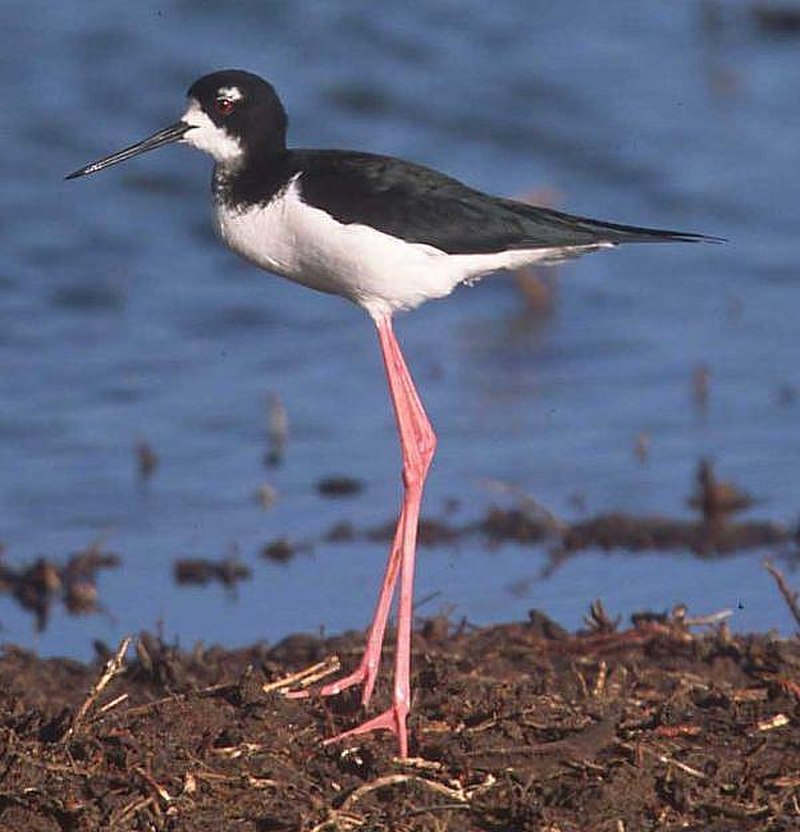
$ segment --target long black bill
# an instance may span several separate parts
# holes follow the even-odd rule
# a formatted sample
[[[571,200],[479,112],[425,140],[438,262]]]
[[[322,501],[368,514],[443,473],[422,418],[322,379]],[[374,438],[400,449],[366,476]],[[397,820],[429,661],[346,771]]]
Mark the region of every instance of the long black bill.
[[[178,121],[141,141],[106,157],[92,162],[64,177],[68,180],[95,173],[101,170],[146,152],[181,139],[187,131],[194,126],[183,121]]]

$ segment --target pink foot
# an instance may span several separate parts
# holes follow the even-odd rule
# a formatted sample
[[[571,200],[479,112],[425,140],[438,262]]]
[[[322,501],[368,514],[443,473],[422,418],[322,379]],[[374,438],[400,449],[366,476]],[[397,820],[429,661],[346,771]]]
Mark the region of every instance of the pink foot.
[[[363,684],[361,703],[364,707],[368,706],[373,692],[380,666],[382,646],[395,585],[401,562],[400,532],[404,524],[402,512],[393,546],[389,558],[373,620],[370,626],[364,653],[359,666],[350,674],[342,678],[326,684],[319,688],[293,691],[286,694],[289,698],[299,699],[314,696],[329,696],[336,695],[353,686]]]
[[[320,688],[313,689],[286,691],[287,698],[297,699],[308,698],[312,696],[329,696],[338,695],[349,688],[357,685],[364,684],[361,698],[363,706],[368,706],[377,676],[377,666],[371,672],[366,660],[363,660],[359,667],[347,676],[324,685]]]
[[[398,740],[400,757],[405,759],[408,755],[408,744],[406,720],[408,709],[395,702],[388,710],[354,728],[341,733],[333,737],[324,740],[322,744],[327,745],[344,740],[351,737],[378,730],[388,730],[395,734]]]

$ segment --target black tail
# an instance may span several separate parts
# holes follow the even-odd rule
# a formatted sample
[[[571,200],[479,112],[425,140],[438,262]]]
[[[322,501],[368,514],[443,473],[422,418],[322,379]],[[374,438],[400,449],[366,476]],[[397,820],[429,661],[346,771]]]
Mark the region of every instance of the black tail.
[[[680,231],[640,227],[607,222],[561,212],[552,209],[506,200],[505,205],[526,221],[526,232],[530,233],[531,239],[550,240],[557,244],[566,245],[589,245],[593,243],[609,243],[686,242],[723,243],[728,241],[724,238]]]
[[[633,226],[600,221],[581,217],[574,216],[570,218],[588,231],[597,235],[611,242],[620,243],[675,242],[686,242],[693,243],[700,242],[718,244],[728,242],[725,238],[689,232]]]

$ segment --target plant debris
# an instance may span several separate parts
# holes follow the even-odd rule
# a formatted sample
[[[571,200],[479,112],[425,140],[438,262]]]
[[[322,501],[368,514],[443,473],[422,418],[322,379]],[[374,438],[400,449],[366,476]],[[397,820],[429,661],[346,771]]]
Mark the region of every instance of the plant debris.
[[[358,662],[364,636],[353,633],[325,640],[295,635],[270,648],[262,645],[236,650],[200,647],[185,653],[145,633],[126,657],[126,641],[93,665],[47,658],[8,646],[0,658],[0,827],[6,832],[109,830],[215,830],[330,832],[337,830],[493,830],[497,832],[662,829],[789,831],[800,823],[800,683],[800,642],[761,635],[731,635],[724,621],[695,628],[682,608],[669,615],[641,615],[627,628],[596,602],[587,617],[588,630],[571,634],[534,610],[529,621],[481,629],[436,619],[414,632],[414,705],[410,719],[411,759],[397,760],[391,735],[378,734],[324,747],[320,740],[352,725],[360,718],[356,694],[294,701],[282,695],[285,685],[331,672],[324,660],[338,655],[345,670]],[[374,709],[384,707],[391,692],[385,673],[379,681]]]

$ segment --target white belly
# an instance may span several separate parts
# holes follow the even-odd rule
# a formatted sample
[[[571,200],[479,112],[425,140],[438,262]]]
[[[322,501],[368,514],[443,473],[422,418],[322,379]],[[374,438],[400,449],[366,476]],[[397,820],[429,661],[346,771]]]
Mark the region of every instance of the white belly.
[[[363,225],[340,223],[325,212],[302,203],[296,179],[268,205],[241,211],[233,211],[217,205],[216,220],[219,233],[230,248],[255,265],[317,290],[340,295],[362,306],[376,319],[398,310],[416,307],[426,300],[446,296],[460,283],[503,268],[513,268],[536,261],[555,261],[571,254],[555,249],[520,250],[496,254],[450,255],[429,245],[407,242]]]

